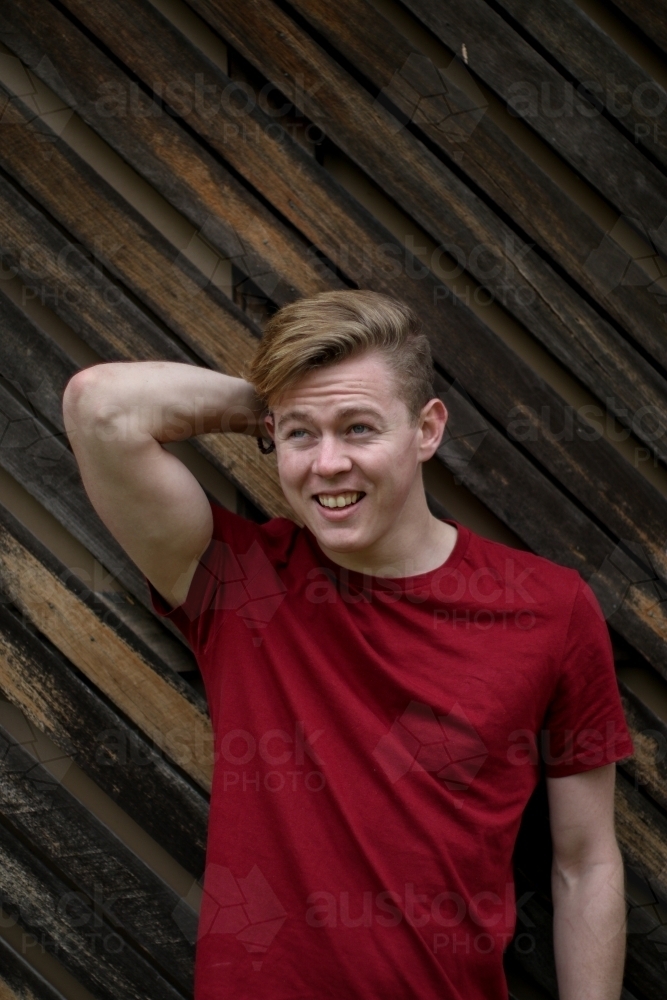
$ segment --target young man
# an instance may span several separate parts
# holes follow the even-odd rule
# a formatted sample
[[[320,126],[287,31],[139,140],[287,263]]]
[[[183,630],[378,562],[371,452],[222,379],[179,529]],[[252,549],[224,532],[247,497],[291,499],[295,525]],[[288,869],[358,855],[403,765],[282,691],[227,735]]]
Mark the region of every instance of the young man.
[[[156,611],[172,620],[190,641],[202,670],[216,740],[205,880],[196,957],[196,1000],[407,1000],[503,1000],[508,996],[502,958],[517,923],[511,858],[521,816],[541,773],[546,774],[553,841],[554,940],[561,1000],[612,1000],[620,995],[625,949],[624,870],[614,831],[614,763],[634,752],[620,702],[607,627],[593,593],[578,573],[538,556],[486,540],[455,520],[438,520],[427,509],[421,466],[437,452],[448,416],[443,402],[433,396],[431,352],[413,314],[402,303],[366,290],[326,293],[291,304],[270,320],[246,380],[174,363],[105,364],[81,372],[69,383],[63,400],[67,426],[86,489],[102,520],[146,576]],[[215,430],[253,434],[274,442],[281,486],[296,516],[255,524],[212,503],[187,469],[160,444]],[[528,952],[535,943],[525,929],[521,947]]]

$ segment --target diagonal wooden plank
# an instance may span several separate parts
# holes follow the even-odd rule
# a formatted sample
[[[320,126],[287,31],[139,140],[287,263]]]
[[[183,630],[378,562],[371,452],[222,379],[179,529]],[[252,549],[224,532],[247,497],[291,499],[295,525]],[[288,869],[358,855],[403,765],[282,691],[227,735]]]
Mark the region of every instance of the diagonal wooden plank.
[[[468,76],[471,94],[461,91],[454,81],[452,67],[437,66],[413,45],[367,0],[341,0],[334,6],[323,0],[296,0],[292,5],[311,25],[376,87],[379,101],[389,104],[405,127],[416,127],[446,156],[531,239],[537,241],[568,274],[571,280],[594,298],[614,320],[634,336],[648,352],[667,368],[667,346],[661,332],[664,322],[664,294],[657,260],[645,262],[652,271],[644,274],[625,250],[590,216],[495,122],[487,110],[485,96]],[[453,69],[461,73],[464,64],[457,59]]]
[[[406,0],[406,5],[452,52],[460,54],[464,44],[469,70],[500,96],[516,116],[526,122],[621,213],[639,221],[662,253],[667,253],[667,193],[663,173],[603,116],[591,116],[592,106],[576,93],[572,84],[525,41],[484,0],[448,0],[446,5],[429,0]]]
[[[14,222],[7,265],[27,281],[36,295],[48,299],[81,336],[87,337],[96,349],[101,347],[99,329],[102,324],[113,351],[102,352],[108,359],[139,360],[162,358],[183,361],[193,360],[144,313],[137,325],[126,293],[103,276],[91,255],[127,280],[134,292],[141,292],[151,308],[171,321],[171,328],[192,341],[202,362],[236,375],[252,355],[259,334],[236,307],[210,284],[203,288],[204,277],[100,179],[75,156],[75,167],[69,175],[71,204],[75,209],[74,217],[66,218],[75,230],[75,241],[69,241],[50,227],[36,225],[37,211],[28,212],[25,201],[10,186],[0,184],[0,196],[7,210],[5,225]],[[263,510],[289,516],[290,509],[279,486],[275,461],[259,454],[255,440],[242,435],[207,435],[199,439],[198,446],[205,449],[206,456]],[[50,157],[50,181],[43,175],[53,199],[49,207],[57,209],[59,188],[64,198],[68,177],[66,159],[60,163],[58,177],[51,172],[56,165]],[[25,239],[39,232],[44,240],[30,245],[46,271],[31,274],[30,258],[18,262]],[[28,127],[22,137],[36,139],[34,153],[40,157],[40,144]]]
[[[667,724],[658,716],[635,694],[623,682],[619,682],[625,717],[631,730],[635,753],[622,765],[622,769],[633,779],[636,787],[641,787],[660,807],[667,815]]]
[[[397,295],[416,307],[430,336],[436,361],[451,375],[459,379],[475,399],[501,426],[511,428],[522,411],[527,415],[520,442],[569,491],[618,537],[633,539],[650,553],[660,574],[667,571],[667,546],[657,541],[666,533],[665,500],[630,464],[472,313],[429,273],[399,249],[388,265],[387,254],[397,243],[309,157],[286,134],[278,140],[261,126],[275,123],[254,106],[247,114],[243,138],[235,145],[224,132],[227,112],[222,101],[216,116],[198,119],[191,108],[187,115],[199,132],[272,200],[273,204],[313,239],[331,260],[339,262],[343,253],[365,285]],[[154,85],[167,86],[177,65],[185,86],[200,64],[182,37],[139,0],[127,11],[124,0],[88,5],[69,0],[67,5],[139,74],[148,72]],[[145,46],[138,46],[139,28],[141,37],[150,37],[153,43],[149,57]],[[297,47],[302,40],[294,34],[292,39]],[[284,39],[277,39],[276,48],[284,47]],[[126,30],[131,16],[133,32]],[[247,19],[251,7],[243,8]]]
[[[44,636],[38,633],[27,618],[18,614],[0,593],[0,689],[32,722],[77,763],[80,768],[187,870],[200,877],[204,869],[208,806],[206,793],[174,768],[159,747],[147,740]]]
[[[653,0],[649,5],[642,0],[614,0],[613,5],[625,14],[631,21],[635,23],[646,36],[648,40],[660,48],[667,56],[667,6],[663,0]]]
[[[53,427],[62,433],[62,392],[67,381],[76,372],[77,367],[53,340],[32,324],[27,318],[6,296],[0,286],[0,323],[3,333],[0,343],[0,375],[19,395],[28,411],[41,413]],[[178,640],[144,607],[119,591],[114,597],[112,607],[152,649],[153,653],[174,669],[184,671],[196,669],[195,661],[183,642]],[[128,578],[133,578],[144,597],[145,586],[128,557],[125,557]],[[89,517],[93,522],[93,533],[99,545],[99,533],[104,531],[103,526],[90,510],[86,509]],[[74,498],[75,518],[79,522],[81,511],[76,512],[76,494]],[[117,559],[123,560],[123,553],[116,552]]]
[[[92,814],[43,766],[0,726],[0,814],[16,835],[29,842],[32,849],[46,857],[59,876],[93,901],[96,910],[126,935],[131,944],[150,958],[164,976],[179,985],[184,992],[191,992],[194,957],[194,950],[173,918],[174,912],[183,909],[180,897],[100,821]]]
[[[298,91],[303,111],[442,247],[454,244],[465,261],[465,267],[512,314],[621,419],[661,456],[667,459],[667,425],[662,418],[667,396],[666,380],[535,252],[438,158],[406,130],[396,129],[396,120],[373,101],[372,96],[305,34],[269,0],[255,0],[242,9],[210,0],[194,0],[195,8],[277,86],[293,93],[301,80],[317,80],[317,87],[303,87]],[[637,420],[638,411],[654,419]]]
[[[663,169],[667,168],[667,92],[573,0],[541,0],[539,6],[523,0],[497,0],[497,5],[517,30],[550,55],[568,75],[579,82],[580,92],[592,94],[598,107],[603,107],[637,146],[649,151]]]
[[[150,659],[136,637],[112,612],[100,604],[84,584],[74,576],[4,508],[0,508],[0,586],[20,611],[64,653],[81,672],[163,751],[207,792],[210,788],[212,763],[210,722],[204,699],[179,675]]]
[[[43,978],[4,938],[0,937],[0,1000],[65,1000],[62,994]]]
[[[136,1000],[140,997],[150,1000],[180,1000],[188,994],[165,979],[154,966],[121,935],[110,921],[96,909],[95,904],[76,892],[16,837],[4,823],[0,823],[0,901],[9,914],[37,939],[41,947],[55,956],[66,969],[100,1000]]]
[[[54,6],[44,0],[28,0],[18,3],[8,0],[0,14],[0,37],[24,63],[65,101],[73,101],[77,114],[195,226],[203,238],[226,260],[233,262],[278,305],[298,297],[341,286],[341,282],[324,265],[314,268],[309,248],[242,184],[153,101],[136,94],[137,114],[131,106],[123,116],[110,113],[115,97],[131,93],[128,77]]]

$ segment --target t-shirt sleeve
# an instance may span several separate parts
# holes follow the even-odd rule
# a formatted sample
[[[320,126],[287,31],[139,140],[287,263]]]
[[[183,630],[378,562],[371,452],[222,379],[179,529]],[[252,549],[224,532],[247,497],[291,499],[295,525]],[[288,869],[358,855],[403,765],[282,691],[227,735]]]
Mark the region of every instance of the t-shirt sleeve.
[[[209,500],[213,517],[213,533],[209,546],[200,558],[184,602],[173,609],[145,576],[154,611],[161,617],[171,620],[187,640],[196,656],[204,651],[213,630],[217,627],[219,615],[226,607],[234,607],[247,600],[248,566],[244,564],[244,556],[257,540],[259,525]]]
[[[598,601],[589,585],[579,576],[579,584],[573,604],[569,624],[554,691],[546,712],[541,733],[541,756],[546,777],[563,777],[627,758],[635,752],[624,713],[615,671],[613,652],[608,628]]]

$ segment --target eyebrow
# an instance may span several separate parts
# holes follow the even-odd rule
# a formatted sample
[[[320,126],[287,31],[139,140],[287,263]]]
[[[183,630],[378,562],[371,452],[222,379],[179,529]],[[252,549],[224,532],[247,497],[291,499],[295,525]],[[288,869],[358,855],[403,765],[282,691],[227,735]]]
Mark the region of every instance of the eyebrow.
[[[341,420],[356,415],[366,414],[372,416],[377,420],[381,420],[382,416],[378,411],[371,407],[365,406],[349,406],[336,411],[335,418]],[[291,420],[309,422],[312,420],[311,414],[306,411],[300,410],[291,410],[284,414],[278,422],[277,427],[278,429]]]

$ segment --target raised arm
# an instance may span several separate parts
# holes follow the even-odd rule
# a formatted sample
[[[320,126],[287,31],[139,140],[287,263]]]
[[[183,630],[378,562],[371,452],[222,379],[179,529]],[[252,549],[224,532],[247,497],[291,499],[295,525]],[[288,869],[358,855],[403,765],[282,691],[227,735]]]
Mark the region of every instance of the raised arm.
[[[67,384],[62,402],[65,426],[88,495],[99,516],[136,565],[173,607],[185,601],[200,556],[208,547],[212,534],[212,520],[208,498],[195,478],[179,459],[162,447],[163,443],[181,441],[200,433],[230,431],[266,436],[262,418],[263,406],[249,382],[191,365],[169,361],[104,363],[78,372]]]

